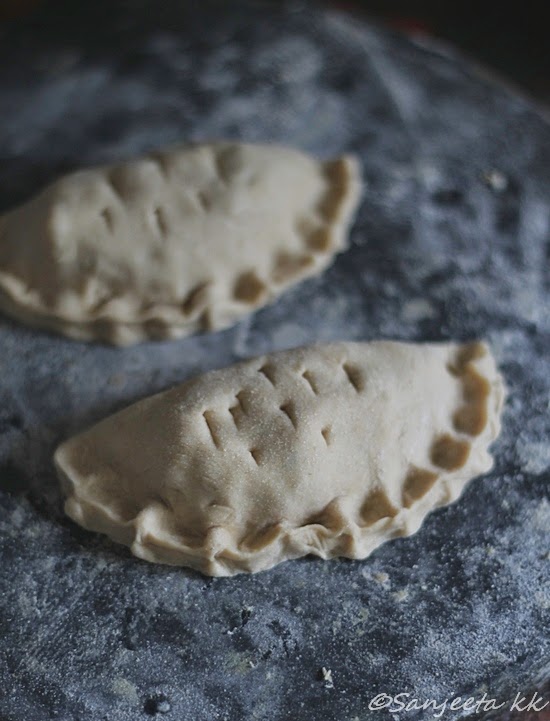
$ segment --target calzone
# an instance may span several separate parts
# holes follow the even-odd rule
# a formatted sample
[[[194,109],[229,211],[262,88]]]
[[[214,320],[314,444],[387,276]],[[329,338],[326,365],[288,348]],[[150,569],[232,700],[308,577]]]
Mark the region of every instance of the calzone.
[[[195,331],[222,329],[280,294],[287,287],[326,268],[337,253],[345,248],[347,231],[361,191],[357,161],[349,155],[322,162],[296,150],[277,146],[221,142],[212,144],[177,147],[117,165],[76,172],[56,181],[32,200],[0,218],[0,309],[23,321],[80,339],[103,341],[123,345],[149,339],[181,337]]]
[[[65,512],[85,528],[104,533],[147,561],[188,566],[213,576],[260,571],[286,560],[310,554],[326,559],[338,556],[361,560],[385,540],[415,532],[431,508],[455,501],[469,480],[493,466],[488,447],[498,434],[505,387],[487,347],[482,344],[408,344],[392,342],[324,344],[279,352],[208,373],[132,405],[58,447],[54,458],[66,496]]]

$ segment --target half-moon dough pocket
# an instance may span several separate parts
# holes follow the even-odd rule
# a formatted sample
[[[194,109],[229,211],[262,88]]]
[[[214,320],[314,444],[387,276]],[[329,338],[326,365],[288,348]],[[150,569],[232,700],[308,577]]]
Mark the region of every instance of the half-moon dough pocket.
[[[126,345],[144,340],[181,337],[196,331],[222,329],[281,294],[287,287],[326,268],[347,243],[347,231],[361,193],[358,162],[348,155],[322,162],[294,149],[277,146],[222,142],[211,144],[177,147],[122,164],[75,172],[55,182],[29,202],[0,217],[0,309],[30,325],[52,329],[74,338]]]
[[[312,553],[326,559],[338,556],[361,559],[386,540],[415,532],[431,509],[455,501],[468,481],[493,466],[488,447],[498,434],[505,387],[486,345],[417,344],[374,342],[311,346],[260,357],[203,375],[132,405],[61,445],[54,457],[67,497],[65,512],[79,524],[131,547],[133,554],[150,561],[189,566],[211,576],[260,571],[286,560]]]

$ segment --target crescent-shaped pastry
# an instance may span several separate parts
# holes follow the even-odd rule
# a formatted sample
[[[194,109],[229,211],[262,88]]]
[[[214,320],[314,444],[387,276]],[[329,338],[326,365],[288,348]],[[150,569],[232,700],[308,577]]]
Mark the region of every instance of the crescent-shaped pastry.
[[[285,560],[311,554],[327,559],[338,556],[361,559],[386,540],[415,532],[430,509],[456,500],[469,479],[492,468],[488,446],[498,434],[505,388],[486,345],[416,344],[373,342],[305,347],[256,358],[222,370],[213,371],[130,406],[58,447],[54,459],[67,496],[65,511],[76,522],[131,547],[133,554],[150,561],[189,566],[214,576],[261,571]]]
[[[361,191],[357,161],[347,156],[322,162],[291,148],[222,142],[213,144],[178,147],[123,164],[76,172],[56,181],[28,203],[0,217],[0,309],[30,325],[52,329],[75,338],[125,345],[144,340],[181,337],[195,331],[222,329],[280,294],[287,287],[324,269],[346,245],[347,231]]]

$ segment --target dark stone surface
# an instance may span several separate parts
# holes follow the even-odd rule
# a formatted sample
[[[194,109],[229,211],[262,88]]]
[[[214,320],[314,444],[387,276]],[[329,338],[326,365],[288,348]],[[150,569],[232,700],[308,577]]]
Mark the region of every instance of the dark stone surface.
[[[323,155],[354,150],[362,159],[367,187],[350,248],[324,276],[304,283],[273,305],[227,332],[123,350],[80,344],[0,320],[0,718],[12,721],[135,721],[155,716],[180,721],[256,719],[260,721],[386,719],[389,713],[368,711],[369,700],[377,693],[409,692],[421,699],[487,692],[503,701],[548,674],[550,651],[549,539],[550,239],[550,129],[527,104],[477,77],[463,60],[341,16],[312,12],[298,2],[278,11],[243,2],[116,3],[100,0],[87,4],[48,5],[44,17],[13,29],[0,40],[0,208],[10,207],[68,168],[115,159],[181,139],[224,137],[285,142]],[[211,580],[185,570],[146,564],[102,537],[83,531],[64,517],[50,456],[57,442],[127,403],[199,372],[255,354],[315,340],[389,338],[418,340],[479,337],[490,340],[510,389],[494,472],[472,483],[458,503],[434,513],[415,537],[388,543],[364,562],[301,560],[255,576]],[[333,688],[319,676],[322,666],[332,670]],[[402,718],[426,717],[412,711]]]

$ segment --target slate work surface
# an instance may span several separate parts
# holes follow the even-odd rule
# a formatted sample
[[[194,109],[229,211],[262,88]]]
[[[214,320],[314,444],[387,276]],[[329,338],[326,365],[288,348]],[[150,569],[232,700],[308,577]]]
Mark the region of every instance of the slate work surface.
[[[227,332],[121,350],[77,343],[0,319],[0,718],[7,721],[135,721],[155,715],[177,720],[344,721],[391,718],[387,712],[367,709],[375,694],[409,692],[421,699],[487,692],[502,701],[550,674],[549,532],[550,422],[550,129],[528,104],[479,78],[462,59],[346,17],[295,3],[275,8],[247,2],[49,3],[47,12],[11,29],[0,40],[0,210],[9,208],[67,169],[118,159],[176,141],[225,137],[292,144],[323,156],[351,150],[361,156],[366,188],[350,248],[324,276],[303,283],[272,305]],[[59,441],[130,402],[201,372],[267,351],[315,341],[385,338],[409,340],[469,339],[482,336],[491,342],[509,388],[502,436],[494,447],[494,472],[473,482],[456,504],[433,513],[416,536],[386,544],[364,562],[300,560],[254,576],[212,580],[186,570],[146,564],[100,536],[83,531],[64,517],[50,455]],[[322,666],[332,671],[333,687],[319,676]],[[413,710],[400,718],[426,718]]]

